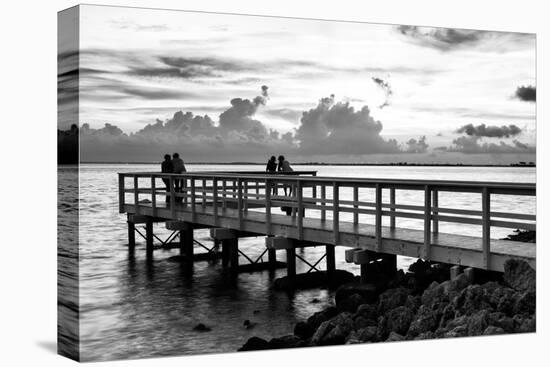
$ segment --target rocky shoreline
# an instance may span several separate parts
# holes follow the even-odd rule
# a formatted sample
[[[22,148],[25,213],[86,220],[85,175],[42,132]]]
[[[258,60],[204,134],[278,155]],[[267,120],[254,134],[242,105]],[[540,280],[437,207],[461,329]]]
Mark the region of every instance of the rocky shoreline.
[[[273,338],[269,341],[258,337],[251,337],[238,351],[242,351],[394,341],[431,339],[532,332],[536,332],[536,273],[526,262],[511,259],[506,262],[504,274],[492,273],[479,270],[464,272],[450,280],[450,265],[434,264],[420,260],[411,265],[407,273],[393,269],[382,262],[369,264],[371,274],[369,283],[360,283],[358,278],[339,287],[335,294],[335,305],[314,314],[305,321],[299,322],[295,325],[293,334]],[[523,232],[514,238],[530,239],[534,237]]]

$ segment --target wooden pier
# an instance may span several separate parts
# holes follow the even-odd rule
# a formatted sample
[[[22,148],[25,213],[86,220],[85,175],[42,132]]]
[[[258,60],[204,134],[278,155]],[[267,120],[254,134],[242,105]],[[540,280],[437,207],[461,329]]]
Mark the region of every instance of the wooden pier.
[[[267,252],[269,260],[264,267],[272,269],[282,264],[276,261],[276,251],[286,251],[288,274],[294,276],[296,257],[316,270],[321,259],[312,264],[297,255],[295,249],[310,246],[324,246],[326,250],[324,257],[329,275],[335,271],[335,246],[346,246],[346,261],[361,265],[382,258],[395,261],[395,255],[409,256],[437,262],[502,272],[504,263],[508,258],[520,258],[536,268],[536,244],[491,238],[491,227],[536,230],[536,216],[531,213],[510,213],[491,210],[491,198],[495,195],[507,197],[536,195],[536,184],[457,181],[443,181],[318,177],[314,171],[296,172],[292,175],[245,172],[202,172],[178,174],[166,174],[147,172],[119,173],[119,212],[128,214],[129,244],[131,249],[135,244],[135,223],[144,223],[148,255],[152,254],[154,236],[152,222],[166,222],[166,228],[175,231],[172,239],[179,237],[180,254],[192,262],[196,243],[193,237],[193,230],[208,227],[216,244],[221,244],[223,264],[235,270],[239,268],[239,256],[246,257],[251,264],[259,264],[259,259],[251,259],[238,249],[238,238],[253,236],[266,236],[262,256]],[[440,192],[474,193],[478,198],[481,211],[439,205]],[[481,227],[481,236],[439,232],[440,223],[459,223]],[[420,190],[422,201],[413,205],[397,203],[396,193]],[[399,218],[422,220],[422,229],[403,228],[398,225]],[[176,179],[183,183],[181,190],[176,191]],[[368,195],[372,200],[360,199]]]

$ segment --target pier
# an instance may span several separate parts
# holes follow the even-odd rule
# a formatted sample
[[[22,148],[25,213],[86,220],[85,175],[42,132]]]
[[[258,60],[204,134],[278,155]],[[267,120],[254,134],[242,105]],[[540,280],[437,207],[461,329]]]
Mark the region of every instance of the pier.
[[[395,263],[397,255],[420,258],[428,261],[501,272],[507,259],[514,258],[525,260],[536,269],[536,244],[491,238],[491,227],[515,229],[536,230],[536,215],[530,213],[500,212],[491,209],[492,198],[496,195],[507,197],[536,196],[536,184],[462,181],[448,181],[327,177],[316,176],[316,171],[298,171],[291,174],[270,174],[251,172],[198,172],[178,174],[166,174],[151,172],[119,173],[119,212],[128,214],[128,245],[132,250],[135,245],[136,224],[145,224],[145,234],[139,232],[146,240],[147,256],[152,256],[155,246],[170,246],[179,248],[181,256],[190,263],[199,259],[193,250],[197,245],[206,248],[206,257],[220,255],[223,265],[237,272],[244,266],[251,270],[286,266],[288,276],[296,276],[296,260],[305,262],[313,272],[319,269],[319,263],[324,260],[329,278],[336,271],[335,246],[344,246],[346,261],[363,267],[370,262],[380,260]],[[472,193],[478,198],[478,210],[439,205],[439,196],[441,192]],[[239,237],[265,237],[260,258],[253,259],[238,249]],[[481,235],[445,233],[439,230],[441,223],[459,223],[479,226]],[[194,239],[192,231],[208,227],[217,247],[221,245],[221,253],[208,248]],[[297,249],[312,246],[324,246],[326,254],[312,264],[296,253]],[[414,204],[398,202],[397,196],[410,191],[420,192],[422,200]],[[172,233],[165,241],[153,234],[154,222],[163,222]],[[422,229],[399,227],[400,218],[420,220]],[[277,252],[285,252],[286,262],[277,262]],[[239,257],[245,258],[250,264],[239,264]],[[176,191],[176,180],[182,188]],[[268,261],[262,261],[266,253]]]

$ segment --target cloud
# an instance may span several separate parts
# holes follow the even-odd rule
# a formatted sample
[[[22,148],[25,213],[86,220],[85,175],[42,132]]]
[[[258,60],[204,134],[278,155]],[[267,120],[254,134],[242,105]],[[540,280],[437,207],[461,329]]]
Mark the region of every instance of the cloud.
[[[483,44],[482,51],[493,51],[502,52],[508,50],[516,50],[521,47],[525,47],[534,43],[535,38],[534,34],[489,31],[447,28],[424,27],[404,25],[400,25],[395,28],[399,33],[412,42],[420,46],[431,48],[444,52],[471,47],[475,47]]]
[[[500,138],[514,136],[520,134],[523,130],[517,126],[512,124],[507,126],[506,125],[500,126],[487,126],[484,124],[482,124],[475,126],[472,124],[468,124],[463,126],[456,130],[456,133],[464,133],[469,136],[482,137],[493,137]]]
[[[532,86],[528,85],[530,86],[521,86],[517,87],[514,97],[522,101],[531,102],[536,102],[536,87]]]
[[[400,151],[397,141],[393,139],[386,140],[379,135],[382,130],[382,123],[373,119],[367,106],[357,111],[347,103],[335,102],[333,94],[329,97],[322,98],[316,107],[303,113],[300,126],[296,130],[295,138],[299,141],[300,151],[305,154],[362,154],[385,153],[396,153]]]
[[[426,153],[429,145],[426,142],[426,138],[427,137],[423,136],[417,140],[413,138],[406,142],[406,152],[411,153]]]
[[[381,109],[390,105],[390,99],[393,94],[393,92],[391,86],[389,82],[377,77],[372,77],[373,82],[379,86],[384,92],[385,96],[385,100],[383,104],[378,107]]]
[[[536,147],[526,144],[514,139],[513,144],[508,144],[502,141],[495,143],[481,142],[481,138],[477,136],[463,136],[453,140],[453,145],[449,147],[439,147],[435,149],[450,152],[458,152],[466,154],[500,154],[523,153],[536,153]]]

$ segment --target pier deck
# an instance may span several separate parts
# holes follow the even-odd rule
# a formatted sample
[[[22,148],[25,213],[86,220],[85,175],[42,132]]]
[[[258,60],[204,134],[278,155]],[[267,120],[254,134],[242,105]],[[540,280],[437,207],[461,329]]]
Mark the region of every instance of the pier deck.
[[[415,257],[440,262],[503,272],[503,263],[510,258],[520,258],[536,268],[536,244],[490,238],[490,226],[536,230],[535,214],[490,212],[491,194],[535,196],[535,185],[504,183],[360,179],[233,173],[224,172],[169,175],[154,173],[120,173],[120,212],[135,214],[215,228],[223,228],[265,236],[276,236],[306,243],[368,250],[378,253]],[[483,206],[481,211],[442,207],[438,205],[438,194],[443,191],[478,193]],[[480,225],[484,234],[480,237],[439,232],[439,222],[450,222]],[[395,203],[395,190],[423,190],[423,205],[404,205]],[[159,189],[156,181],[164,178],[168,180],[184,179],[186,187],[181,191]],[[424,229],[401,228],[395,224],[398,217],[424,220]],[[359,200],[361,190],[374,190],[375,198],[372,202]],[[353,200],[340,200],[340,188],[352,188]],[[390,190],[389,202],[382,202],[382,189]],[[341,213],[352,213],[353,221],[339,220]],[[365,215],[374,215],[375,225],[362,221]],[[279,195],[284,187],[293,188],[290,196]],[[382,226],[382,216],[390,216],[390,226]],[[133,178],[133,187],[126,188],[126,177]],[[286,207],[291,215],[284,214],[281,207]],[[133,202],[127,203],[127,196],[133,198]],[[140,187],[144,182],[148,183],[147,187]]]

